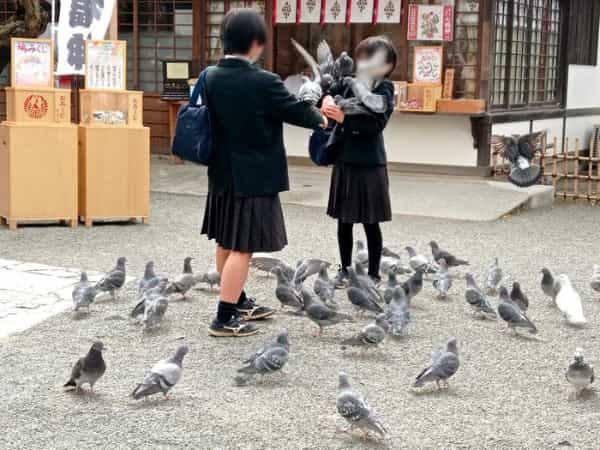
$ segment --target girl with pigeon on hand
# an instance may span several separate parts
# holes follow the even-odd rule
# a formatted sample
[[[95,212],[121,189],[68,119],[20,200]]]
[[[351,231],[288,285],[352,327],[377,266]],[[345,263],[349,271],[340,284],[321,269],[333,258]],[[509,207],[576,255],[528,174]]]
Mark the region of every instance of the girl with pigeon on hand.
[[[283,140],[283,122],[312,129],[327,125],[327,120],[318,109],[290,94],[279,77],[254,65],[263,52],[267,37],[265,21],[254,9],[233,9],[224,17],[221,27],[224,57],[213,67],[207,69],[204,100],[209,112],[214,153],[208,169],[209,187],[201,232],[217,242],[216,265],[221,277],[220,299],[216,316],[209,327],[209,334],[215,336],[246,336],[256,333],[258,329],[246,321],[267,318],[275,312],[271,309],[258,304],[243,291],[248,273],[250,258],[254,252],[272,252],[282,250],[287,243],[283,214],[278,193],[289,188],[286,155]]]
[[[395,68],[397,60],[397,53],[392,43],[384,36],[368,37],[359,43],[355,51],[358,72],[362,65],[371,64],[375,58],[380,57],[381,63],[374,81],[373,93],[383,97],[386,105],[382,113],[368,112],[361,114],[346,115],[336,104],[331,96],[324,97],[321,110],[328,117],[336,122],[332,146],[335,146],[336,158],[332,174],[327,214],[338,220],[338,242],[341,261],[341,267],[336,279],[336,287],[340,288],[347,284],[348,276],[347,268],[352,264],[353,236],[353,224],[362,223],[367,239],[369,258],[369,276],[378,282],[382,247],[382,236],[379,223],[391,220],[391,211],[386,153],[382,133],[394,109],[394,85],[388,78]],[[353,97],[352,89],[345,89],[344,98]]]

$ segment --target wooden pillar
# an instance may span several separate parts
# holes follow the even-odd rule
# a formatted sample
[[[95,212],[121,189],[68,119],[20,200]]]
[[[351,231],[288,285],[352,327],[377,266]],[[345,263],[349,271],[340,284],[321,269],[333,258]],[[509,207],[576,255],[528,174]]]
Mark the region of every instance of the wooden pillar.
[[[108,29],[107,34],[107,39],[112,40],[118,40],[118,0],[115,3]]]
[[[265,20],[267,27],[267,43],[265,47],[264,56],[264,67],[266,70],[273,71],[274,65],[274,43],[276,36],[273,21],[273,0],[265,0]]]
[[[481,116],[475,116],[471,117],[471,128],[473,139],[473,145],[477,150],[477,167],[484,167],[489,168],[491,159],[491,145],[492,123],[491,118],[488,114]]]
[[[493,5],[493,0],[480,0],[479,5],[479,19],[478,36],[479,40],[478,51],[478,73],[477,77],[478,85],[476,94],[478,98],[486,100],[486,104],[488,111],[491,102],[490,89],[490,76],[492,61],[491,53],[493,42],[493,29],[492,25]]]

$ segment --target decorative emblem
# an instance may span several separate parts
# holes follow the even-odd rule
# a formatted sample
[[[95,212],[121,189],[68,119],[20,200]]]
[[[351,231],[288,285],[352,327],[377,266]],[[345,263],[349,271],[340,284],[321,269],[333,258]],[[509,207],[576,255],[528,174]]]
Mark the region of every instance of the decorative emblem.
[[[387,4],[384,9],[384,13],[385,13],[387,18],[390,19],[394,14],[396,9],[394,3],[390,0],[389,0]]]
[[[45,116],[48,110],[48,105],[47,101],[42,95],[32,94],[27,96],[24,102],[24,110],[31,118],[35,119],[39,119]]]
[[[356,5],[361,13],[363,13],[367,6],[367,0],[357,0]]]
[[[306,4],[306,8],[311,15],[316,7],[316,0],[307,0]]]
[[[339,1],[336,0],[332,5],[330,9],[331,14],[335,20],[336,19],[337,19],[341,13],[341,7]]]
[[[292,13],[292,8],[289,2],[290,1],[286,1],[281,10],[286,20],[289,19]]]

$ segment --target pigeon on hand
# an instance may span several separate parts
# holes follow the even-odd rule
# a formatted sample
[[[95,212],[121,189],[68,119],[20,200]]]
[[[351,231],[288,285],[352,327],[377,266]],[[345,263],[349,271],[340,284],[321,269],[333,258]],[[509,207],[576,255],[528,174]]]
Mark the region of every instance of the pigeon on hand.
[[[442,258],[446,260],[448,267],[455,267],[465,265],[469,265],[468,261],[460,259],[456,257],[450,253],[440,248],[436,241],[431,241],[429,244],[431,248],[434,261],[437,262]]]
[[[579,295],[572,285],[568,276],[562,273],[558,278],[557,282],[559,286],[559,290],[555,300],[557,306],[562,313],[569,324],[575,326],[583,326],[587,322],[584,316],[581,299]]]
[[[86,271],[81,273],[79,284],[78,282],[75,286],[72,292],[72,298],[74,306],[74,311],[77,312],[81,308],[86,308],[86,311],[89,310],[89,305],[94,301],[97,294],[97,291],[94,285],[89,282]]]
[[[273,272],[277,278],[277,286],[275,292],[276,298],[280,301],[282,310],[285,306],[289,306],[297,310],[302,310],[303,306],[302,299],[285,276],[283,270],[279,267],[274,267]]]
[[[333,76],[336,83],[343,83],[343,80],[354,72],[354,62],[347,52],[343,51],[340,55],[335,61],[334,64]]]
[[[378,314],[374,323],[367,324],[359,333],[352,337],[341,342],[342,350],[344,350],[346,346],[357,346],[367,348],[371,348],[376,347],[382,344],[390,328],[390,327],[385,314]]]
[[[165,290],[168,284],[168,278],[160,278],[157,286],[150,288],[145,291],[140,299],[131,312],[130,316],[140,322],[143,321],[145,312],[147,307],[153,302],[155,298],[164,296]]]
[[[518,328],[523,328],[531,334],[536,334],[538,331],[536,327],[521,309],[510,299],[508,291],[505,286],[501,286],[499,292],[500,302],[498,306],[498,314],[507,324],[507,329],[512,330],[515,334],[518,334]]]
[[[386,435],[387,431],[379,418],[373,408],[368,405],[363,396],[352,389],[347,373],[339,372],[339,382],[338,393],[336,403],[337,410],[341,417],[347,421],[348,427],[343,431],[348,432],[352,432],[354,428],[357,428],[367,435],[372,431],[382,437]]]
[[[480,289],[471,273],[465,274],[466,284],[465,298],[467,302],[473,309],[473,313],[479,315],[483,318],[487,318],[495,320],[497,316],[495,311],[492,307],[482,290]]]
[[[354,263],[359,264],[364,268],[368,267],[369,259],[368,251],[363,241],[357,240],[355,243],[355,248]]]
[[[198,280],[193,274],[191,263],[193,258],[188,256],[184,259],[183,272],[179,275],[171,282],[170,282],[165,291],[165,295],[177,294],[181,294],[182,298],[186,300],[186,293],[196,284]]]
[[[349,301],[355,306],[358,311],[369,311],[377,313],[382,313],[383,311],[382,307],[378,304],[371,292],[371,290],[366,289],[361,283],[353,267],[348,268],[349,280],[349,285],[346,291]]]
[[[596,264],[593,267],[593,271],[590,283],[591,288],[596,292],[600,292],[600,265]]]
[[[83,384],[88,384],[90,388],[90,392],[93,392],[93,388],[98,379],[102,377],[106,370],[106,365],[102,355],[104,348],[103,343],[99,341],[96,341],[85,356],[78,359],[72,369],[71,377],[63,386],[69,390],[75,389],[76,392],[81,392]]]
[[[390,326],[389,333],[394,336],[399,337],[403,335],[406,328],[409,323],[410,319],[409,302],[402,287],[396,287],[393,292],[391,301],[385,314],[386,319]]]
[[[136,400],[150,396],[158,393],[162,393],[165,399],[168,400],[168,392],[180,381],[183,370],[183,359],[189,350],[186,344],[178,347],[174,355],[168,359],[162,360],[155,364],[153,368],[145,373],[142,383],[138,384],[130,396]]]
[[[158,285],[159,279],[155,273],[154,266],[154,261],[148,261],[146,265],[143,277],[139,280],[138,285],[138,299],[141,298],[145,291],[150,288],[154,287]]]
[[[543,175],[543,169],[540,165],[532,163],[536,153],[536,149],[539,148],[542,141],[542,136],[546,133],[543,131],[520,136],[506,136],[496,138],[502,146],[503,153],[510,163],[510,171],[508,177],[509,181],[519,187],[527,187],[536,184]]]
[[[245,384],[253,375],[266,375],[281,371],[288,360],[290,346],[287,330],[282,330],[278,335],[275,341],[270,341],[265,344],[255,353],[251,357],[244,361],[245,366],[236,371],[241,374],[234,379],[238,385]]]
[[[575,351],[573,362],[569,366],[565,374],[567,380],[574,388],[574,397],[578,398],[582,392],[591,389],[591,386],[595,379],[593,366],[584,360],[583,349],[577,348]]]
[[[145,304],[144,313],[142,321],[144,325],[144,330],[150,330],[155,328],[159,326],[163,319],[165,314],[168,307],[168,299],[164,296],[160,295],[149,299]]]
[[[397,278],[395,273],[391,272],[388,276],[387,283],[383,292],[383,298],[386,304],[390,303],[393,297],[393,292],[400,284]]]
[[[453,337],[447,341],[445,351],[436,351],[432,356],[431,365],[425,368],[416,378],[413,387],[421,387],[430,382],[435,382],[438,389],[441,389],[440,382],[442,382],[445,388],[449,387],[448,381],[457,371],[460,365],[458,353],[457,339]]]
[[[221,275],[217,270],[213,269],[202,274],[198,277],[197,282],[202,283],[208,284],[210,291],[213,291],[214,286],[220,286],[221,280]]]
[[[313,289],[314,291],[323,303],[333,308],[333,309],[337,309],[339,306],[334,298],[335,292],[335,285],[333,281],[329,278],[327,265],[322,263],[318,275],[315,279],[313,285]]]
[[[116,267],[107,273],[105,275],[95,286],[97,291],[102,292],[109,292],[112,298],[116,300],[116,292],[124,286],[126,279],[126,257],[119,257],[116,264]]]
[[[438,262],[439,266],[439,270],[432,281],[433,287],[439,292],[438,298],[443,299],[447,299],[449,290],[452,286],[452,278],[449,273],[447,265],[445,259],[441,258]]]
[[[422,291],[423,287],[423,277],[424,273],[421,269],[417,269],[410,278],[401,284],[402,287],[409,301],[409,303]]]
[[[292,44],[308,65],[313,73],[313,80],[307,77],[303,77],[303,83],[298,93],[298,98],[314,106],[317,104],[323,95],[323,89],[321,85],[322,77],[319,65],[315,59],[298,42],[293,39],[291,39]]]
[[[352,317],[346,314],[334,310],[320,303],[315,301],[311,292],[304,288],[301,293],[306,314],[307,317],[319,326],[319,337],[322,333],[324,327],[335,325],[342,322],[353,322]]]
[[[510,295],[511,300],[523,311],[527,311],[529,305],[529,301],[528,297],[524,294],[522,290],[519,282],[514,282]]]
[[[544,267],[541,271],[543,275],[541,282],[541,288],[545,295],[551,298],[554,304],[556,300],[556,297],[560,288],[558,284],[550,270]]]
[[[496,295],[498,286],[503,278],[503,271],[499,264],[498,258],[495,258],[493,263],[490,267],[488,271],[485,283],[485,287],[487,295]]]
[[[417,253],[412,246],[406,246],[405,249],[409,256],[409,264],[412,270],[415,271],[420,270],[427,273],[435,273],[436,268],[432,266],[431,262],[423,255]]]

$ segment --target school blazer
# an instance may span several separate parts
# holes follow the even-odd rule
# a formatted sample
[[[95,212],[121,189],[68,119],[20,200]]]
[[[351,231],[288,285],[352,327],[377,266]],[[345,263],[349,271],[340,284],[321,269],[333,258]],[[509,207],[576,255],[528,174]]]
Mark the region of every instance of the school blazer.
[[[208,167],[209,189],[213,192],[224,192],[231,189],[237,197],[270,196],[289,189],[286,152],[283,137],[283,122],[311,129],[319,127],[323,119],[319,110],[299,100],[287,90],[279,76],[256,67],[247,61],[236,58],[223,58],[207,74],[205,95],[211,123],[212,142],[214,146],[213,157]]]
[[[337,155],[336,163],[343,163],[348,165],[369,167],[386,165],[387,163],[383,132],[394,110],[394,84],[388,80],[383,80],[374,90],[375,94],[383,95],[386,99],[388,106],[384,114],[374,114],[346,115],[343,123],[336,126],[332,144],[336,146]],[[351,91],[346,97],[353,97]]]

